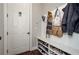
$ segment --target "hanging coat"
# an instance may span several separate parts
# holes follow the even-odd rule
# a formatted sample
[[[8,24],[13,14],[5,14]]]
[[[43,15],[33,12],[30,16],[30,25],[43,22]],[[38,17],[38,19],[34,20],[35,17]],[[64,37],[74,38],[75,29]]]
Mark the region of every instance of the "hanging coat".
[[[63,32],[68,32],[69,35],[72,35],[73,33],[74,32],[79,33],[79,4],[75,3],[71,3],[67,4],[67,6],[63,9],[64,13],[62,22],[62,26]]]

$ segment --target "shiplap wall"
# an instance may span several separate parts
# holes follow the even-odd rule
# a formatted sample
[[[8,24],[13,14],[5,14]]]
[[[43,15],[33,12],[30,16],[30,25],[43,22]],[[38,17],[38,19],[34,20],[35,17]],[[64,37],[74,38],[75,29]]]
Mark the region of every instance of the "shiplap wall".
[[[37,41],[36,36],[40,36],[41,32],[41,21],[42,9],[42,5],[39,3],[33,3],[32,6],[32,47],[35,48],[37,47]]]

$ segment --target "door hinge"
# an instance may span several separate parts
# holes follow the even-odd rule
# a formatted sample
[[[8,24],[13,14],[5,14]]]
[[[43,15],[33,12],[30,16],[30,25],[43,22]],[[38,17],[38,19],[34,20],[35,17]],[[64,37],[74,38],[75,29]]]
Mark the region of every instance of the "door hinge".
[[[7,34],[8,36],[8,31]]]
[[[7,19],[8,17],[8,12],[6,15]]]
[[[7,48],[7,52],[8,54],[8,50]]]

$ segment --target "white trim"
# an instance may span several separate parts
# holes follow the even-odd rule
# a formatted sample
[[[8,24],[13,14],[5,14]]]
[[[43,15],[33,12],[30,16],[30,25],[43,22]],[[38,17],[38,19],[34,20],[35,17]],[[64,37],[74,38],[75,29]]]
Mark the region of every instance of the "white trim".
[[[38,49],[38,47],[32,47],[32,49],[30,51]]]
[[[7,16],[6,18],[7,10],[7,4],[3,4],[4,6],[3,5],[4,9],[4,54],[7,54],[7,52],[6,52],[8,47],[7,46],[7,34],[6,36],[7,30]]]
[[[29,50],[33,49],[32,48],[32,3],[29,3],[29,13],[30,25],[30,43],[29,46],[30,44]]]
[[[10,49],[8,55],[15,55],[15,54],[19,54],[24,52],[26,52],[26,50],[24,50],[24,49],[26,49],[26,47],[21,47],[21,48],[11,49],[11,50]],[[27,51],[29,51],[28,49]],[[23,49],[23,50],[22,49]],[[19,52],[20,51],[20,52]]]

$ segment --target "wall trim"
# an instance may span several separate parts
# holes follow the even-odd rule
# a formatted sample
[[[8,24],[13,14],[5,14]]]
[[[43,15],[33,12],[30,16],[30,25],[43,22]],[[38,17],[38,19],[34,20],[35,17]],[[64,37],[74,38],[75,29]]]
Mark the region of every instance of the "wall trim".
[[[30,51],[38,49],[38,47],[32,47],[32,49]]]
[[[6,18],[7,10],[7,4],[5,4],[7,3],[3,4],[4,12],[4,55],[7,55],[7,47],[8,49],[7,44],[7,34],[6,36],[7,30],[7,16]]]
[[[29,50],[33,49],[32,48],[32,3],[29,3],[29,14],[30,24],[29,22],[30,27],[29,30],[30,28],[30,33],[29,44]]]

